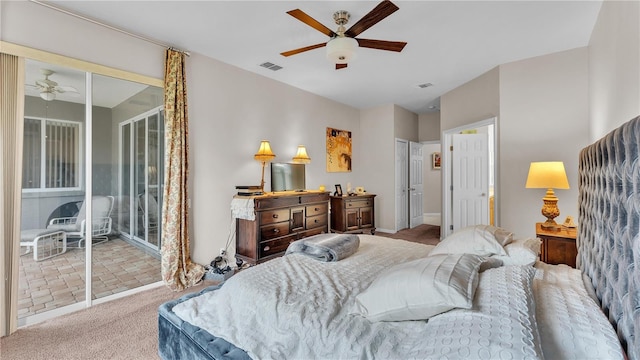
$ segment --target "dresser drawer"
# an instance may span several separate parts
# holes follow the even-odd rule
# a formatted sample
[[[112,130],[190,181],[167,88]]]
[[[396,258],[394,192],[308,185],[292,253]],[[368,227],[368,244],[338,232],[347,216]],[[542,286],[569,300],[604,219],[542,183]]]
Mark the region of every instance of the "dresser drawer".
[[[264,257],[286,251],[286,250],[290,243],[291,243],[297,239],[297,234],[292,234],[292,235],[277,239],[260,243],[259,254],[260,257]]]
[[[306,222],[306,229],[310,229],[327,225],[327,216],[323,214],[321,215],[307,217]]]
[[[352,208],[369,207],[373,205],[373,200],[358,200],[356,201],[346,201],[345,203],[345,207],[348,208]]]
[[[328,211],[328,205],[327,203],[324,203],[320,204],[310,205],[306,206],[306,216],[309,217],[322,214],[326,214]]]
[[[264,211],[259,213],[260,219],[260,224],[263,225],[281,222],[289,220],[290,209],[280,209],[278,210],[274,210]]]
[[[273,239],[279,237],[289,234],[289,221],[285,222],[279,223],[263,226],[261,226],[260,229],[261,237],[262,241],[267,240]]]

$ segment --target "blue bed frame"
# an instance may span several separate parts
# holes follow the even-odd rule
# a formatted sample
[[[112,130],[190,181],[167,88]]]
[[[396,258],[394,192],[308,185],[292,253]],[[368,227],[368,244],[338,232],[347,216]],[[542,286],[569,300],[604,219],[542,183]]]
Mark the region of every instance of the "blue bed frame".
[[[581,151],[579,166],[579,205],[578,266],[590,279],[603,310],[613,325],[629,358],[635,360],[640,359],[640,307],[640,116],[616,129],[601,139]]]
[[[591,280],[602,307],[616,330],[630,360],[640,360],[640,337],[636,336],[640,329],[640,132],[640,116],[626,123],[600,140],[582,150],[579,165],[579,203],[578,266]],[[159,309],[159,354],[164,360],[183,359],[250,359],[247,353],[226,341],[183,321],[172,312],[172,308],[177,304],[205,292],[217,290],[220,286],[213,286],[162,305]]]

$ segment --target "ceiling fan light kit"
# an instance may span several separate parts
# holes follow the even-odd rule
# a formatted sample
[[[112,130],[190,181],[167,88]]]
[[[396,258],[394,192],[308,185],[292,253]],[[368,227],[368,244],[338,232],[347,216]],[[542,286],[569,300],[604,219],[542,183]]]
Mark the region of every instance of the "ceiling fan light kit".
[[[326,47],[326,55],[329,60],[336,64],[346,64],[356,59],[357,57],[356,49],[358,48],[358,43],[355,39],[347,37],[336,37],[327,42]]]
[[[54,93],[50,91],[43,91],[39,93],[40,97],[46,101],[53,101],[56,97],[55,93]]]

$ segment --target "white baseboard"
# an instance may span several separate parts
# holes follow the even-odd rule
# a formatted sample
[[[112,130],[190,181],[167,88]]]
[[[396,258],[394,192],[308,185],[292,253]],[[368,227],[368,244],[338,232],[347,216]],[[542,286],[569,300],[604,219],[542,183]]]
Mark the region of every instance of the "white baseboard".
[[[423,223],[426,224],[432,225],[441,226],[441,213],[424,213],[423,216]]]

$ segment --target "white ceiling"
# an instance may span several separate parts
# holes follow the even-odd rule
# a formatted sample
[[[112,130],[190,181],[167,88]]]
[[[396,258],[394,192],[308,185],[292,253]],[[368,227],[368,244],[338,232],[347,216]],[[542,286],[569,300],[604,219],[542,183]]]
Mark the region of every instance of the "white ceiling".
[[[501,64],[587,45],[601,5],[601,1],[393,1],[400,9],[361,34],[360,38],[396,41],[407,41],[407,45],[401,53],[362,48],[358,49],[358,58],[345,69],[337,70],[325,57],[325,49],[321,48],[288,57],[280,56],[281,52],[327,41],[328,37],[287,14],[289,10],[299,8],[332,30],[338,29],[331,16],[337,10],[346,10],[352,13],[348,28],[375,7],[380,1],[93,1],[65,1],[51,0],[47,2],[115,27],[194,53],[198,53],[357,108],[363,109],[393,103],[419,114],[431,111],[430,106],[437,106],[441,95]],[[279,65],[284,68],[275,72],[258,66],[266,61]],[[421,89],[417,84],[432,83],[431,87]]]

